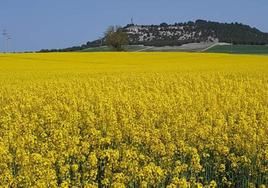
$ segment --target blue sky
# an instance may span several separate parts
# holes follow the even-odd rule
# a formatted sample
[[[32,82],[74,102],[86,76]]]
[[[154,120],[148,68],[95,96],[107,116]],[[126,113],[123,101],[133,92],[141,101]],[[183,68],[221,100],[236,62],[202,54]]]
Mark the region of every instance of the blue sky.
[[[10,50],[15,51],[23,51],[38,50],[46,48],[58,48],[69,47],[75,45],[79,45],[88,41],[101,37],[108,25],[124,25],[128,24],[133,16],[135,24],[156,24],[164,22],[171,23],[178,22],[182,22],[199,19],[203,19],[224,22],[239,22],[251,25],[263,31],[268,32],[268,0],[185,0],[0,0],[0,30],[6,29],[11,35]],[[4,49],[3,41],[3,37],[1,34],[0,52]]]

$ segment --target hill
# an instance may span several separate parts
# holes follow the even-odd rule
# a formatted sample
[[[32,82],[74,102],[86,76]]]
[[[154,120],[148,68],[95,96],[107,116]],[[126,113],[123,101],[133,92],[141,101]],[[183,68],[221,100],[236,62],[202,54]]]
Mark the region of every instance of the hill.
[[[159,25],[139,25],[129,24],[122,29],[128,34],[129,40],[129,44],[132,45],[155,46],[155,47],[174,46],[180,46],[184,44],[195,43],[215,43],[219,42],[224,43],[240,44],[253,45],[263,45],[268,44],[268,33],[265,33],[253,27],[239,23],[222,23],[202,20],[198,20],[194,22],[179,23],[171,24],[163,23]],[[104,46],[105,44],[105,36],[104,38],[92,41],[82,45],[63,49],[41,50],[41,52],[66,51],[84,51],[89,48]]]
[[[163,23],[159,25],[129,25],[124,28],[128,34],[129,38],[131,44],[141,44],[151,46],[178,46],[184,44],[190,43],[209,42],[223,42],[237,44],[261,45],[268,44],[268,33],[264,33],[257,29],[249,26],[238,23],[221,23],[202,20],[198,20],[194,22],[181,23],[177,23],[170,25]]]

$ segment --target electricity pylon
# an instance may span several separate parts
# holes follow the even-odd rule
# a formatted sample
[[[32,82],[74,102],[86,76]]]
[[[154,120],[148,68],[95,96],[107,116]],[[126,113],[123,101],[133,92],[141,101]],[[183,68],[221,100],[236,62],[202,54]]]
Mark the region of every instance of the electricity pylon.
[[[12,39],[10,35],[6,30],[7,29],[4,29],[2,34],[4,38],[4,50],[3,51],[7,53],[8,52],[9,44],[9,40],[11,40]]]
[[[4,41],[3,39],[3,52],[6,52],[6,48],[5,50],[6,46],[6,38],[8,34],[6,30],[4,29],[2,33]]]

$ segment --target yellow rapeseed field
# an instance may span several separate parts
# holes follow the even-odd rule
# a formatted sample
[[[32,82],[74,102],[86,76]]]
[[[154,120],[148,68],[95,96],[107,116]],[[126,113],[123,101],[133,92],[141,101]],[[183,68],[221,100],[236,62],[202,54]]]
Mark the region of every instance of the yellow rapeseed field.
[[[268,183],[268,56],[185,53],[46,53],[48,54],[0,54],[0,187],[83,187],[88,188],[99,187],[130,188],[147,187],[180,187],[184,188],[197,187],[267,187]]]

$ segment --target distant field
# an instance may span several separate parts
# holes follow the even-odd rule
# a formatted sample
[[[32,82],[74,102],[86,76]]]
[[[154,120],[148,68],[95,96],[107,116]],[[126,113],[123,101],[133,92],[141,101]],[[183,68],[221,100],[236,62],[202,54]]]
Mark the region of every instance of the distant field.
[[[125,51],[130,52],[195,52],[202,51],[211,46],[213,44],[211,43],[188,43],[190,44],[186,44],[179,46],[168,46],[158,47],[152,46],[134,45],[126,45],[123,47]],[[80,51],[85,52],[103,52],[114,51],[111,47],[103,46],[99,47],[88,48]]]
[[[88,48],[80,51],[83,52],[110,52],[114,51],[114,49],[110,47],[106,46],[102,46],[100,47],[96,47]],[[145,49],[147,49],[147,47],[146,46],[138,45],[127,45],[123,47],[125,51],[132,52],[143,50],[142,51]]]
[[[110,47],[106,46],[102,46],[100,47],[96,47],[88,48],[80,51],[83,52],[102,52],[115,51]]]
[[[208,43],[189,43],[191,44],[187,44],[180,46],[172,46],[156,47],[152,46],[134,45],[128,45],[124,46],[124,50],[128,52],[200,52],[223,53],[245,54],[267,54],[268,56],[268,46],[254,45],[232,45],[234,46],[228,45],[218,45],[208,48],[214,44]],[[111,47],[103,46],[100,47],[88,48],[81,51],[82,52],[110,52],[114,51]],[[209,48],[208,50],[205,49]]]
[[[227,53],[244,54],[267,54],[268,56],[268,46],[256,45],[219,45],[214,47],[213,47],[207,50],[206,52],[221,53]]]

